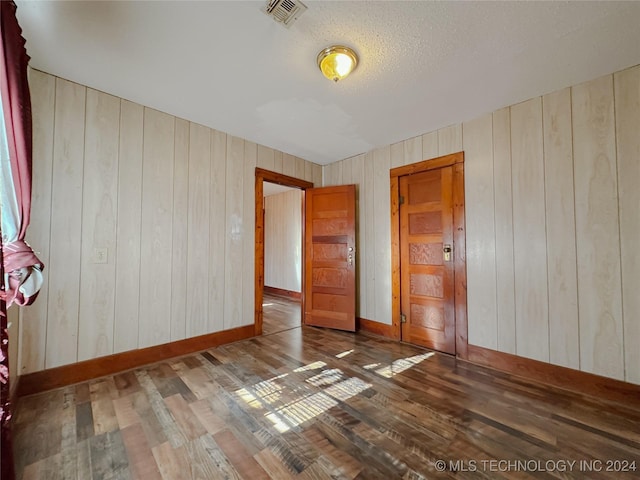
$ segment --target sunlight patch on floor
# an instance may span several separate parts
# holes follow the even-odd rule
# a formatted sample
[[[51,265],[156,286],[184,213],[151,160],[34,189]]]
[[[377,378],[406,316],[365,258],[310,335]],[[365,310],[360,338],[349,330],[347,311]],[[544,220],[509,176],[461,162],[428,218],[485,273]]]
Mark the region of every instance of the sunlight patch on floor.
[[[306,382],[316,387],[324,387],[323,391],[305,395],[271,411],[264,415],[269,420],[278,432],[283,433],[316,417],[320,414],[338,405],[338,401],[346,401],[372,386],[361,379],[356,377],[346,378],[343,372],[339,369],[327,369],[307,379]],[[282,399],[285,394],[286,386],[275,384],[275,380],[285,377],[286,373],[279,376],[236,391],[236,394],[252,408],[267,408],[271,410],[269,406]],[[314,370],[327,365],[323,362],[315,362],[306,366],[297,368],[295,372]]]
[[[302,367],[297,368],[293,371],[296,373],[312,370],[318,369],[323,367],[326,366],[326,363],[321,361],[317,361]]]
[[[347,377],[343,371],[337,368],[333,368],[319,371],[304,382],[324,390],[318,392],[301,396],[280,407],[274,408],[276,403],[286,397],[286,386],[277,384],[277,380],[286,377],[288,372],[237,391],[237,395],[253,408],[265,408],[272,410],[264,415],[273,425],[278,432],[283,433],[314,418],[330,409],[372,387],[372,385],[357,377]],[[362,367],[386,378],[390,378],[420,363],[434,355],[434,351],[395,360],[391,364],[380,367],[381,363],[373,363]],[[321,369],[327,366],[325,362],[317,361],[292,370],[297,373]],[[341,359],[354,351],[349,350],[335,356]],[[301,389],[296,388],[293,393]]]
[[[275,380],[286,377],[289,373],[285,373],[280,375],[258,383],[250,387],[254,393],[253,393],[246,388],[238,389],[235,393],[252,408],[263,408],[263,402],[267,404],[272,404],[280,399],[280,393],[284,387],[275,383]]]
[[[332,397],[342,401],[344,401],[354,396],[371,387],[373,385],[365,382],[359,378],[353,377],[342,382],[332,385],[323,391]]]
[[[337,401],[322,392],[318,392],[291,403],[277,410],[277,415],[287,424],[291,426],[298,426],[309,420],[314,418],[320,414],[338,405]]]
[[[341,379],[344,373],[339,369],[331,369],[329,370],[325,370],[318,374],[306,380],[306,382],[318,387],[325,385],[329,385]]]
[[[408,369],[430,357],[436,354],[433,352],[423,354],[396,360],[389,365],[386,366],[379,369],[375,370],[376,373],[386,378],[390,378]]]
[[[337,359],[338,358],[342,358],[350,354],[355,350],[352,349],[335,355]]]

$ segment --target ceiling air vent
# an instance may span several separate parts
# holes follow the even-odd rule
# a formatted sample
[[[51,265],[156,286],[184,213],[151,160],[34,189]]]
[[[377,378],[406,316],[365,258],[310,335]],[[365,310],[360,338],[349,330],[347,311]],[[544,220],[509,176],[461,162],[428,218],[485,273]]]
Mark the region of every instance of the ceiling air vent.
[[[307,10],[307,7],[299,0],[269,0],[262,10],[268,15],[274,18],[274,20],[282,24],[288,28],[293,24],[295,20]]]

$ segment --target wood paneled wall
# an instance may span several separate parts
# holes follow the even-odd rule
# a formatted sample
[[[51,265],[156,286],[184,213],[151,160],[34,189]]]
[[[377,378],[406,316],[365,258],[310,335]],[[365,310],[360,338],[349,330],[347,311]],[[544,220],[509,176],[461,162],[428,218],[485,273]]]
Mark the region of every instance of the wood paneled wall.
[[[106,355],[170,342],[253,323],[254,275],[254,178],[256,165],[321,184],[321,167],[306,161],[38,71],[30,71],[33,112],[34,144],[32,220],[27,239],[46,264],[44,288],[35,304],[22,310],[19,363],[22,374]]]
[[[389,241],[389,168],[407,164],[461,150],[465,151],[465,180],[469,343],[475,345],[630,382],[640,383],[640,252],[640,125],[640,70],[639,66],[502,109],[482,117],[407,140],[324,167],[325,185],[356,183],[359,191],[358,316],[384,323],[391,324]]]
[[[358,242],[356,254],[357,268],[357,287],[359,300],[356,306],[356,315],[361,318],[368,319],[391,325],[391,252],[389,170],[395,167],[414,163],[425,159],[462,151],[462,132],[460,124],[446,128],[385,147],[341,161],[330,164],[323,168],[325,186],[345,184],[356,184],[357,198],[357,230]]]
[[[265,217],[264,236],[265,246],[264,269],[264,285],[294,292],[301,292],[302,252],[302,195],[301,190],[295,189],[266,197],[264,201]]]

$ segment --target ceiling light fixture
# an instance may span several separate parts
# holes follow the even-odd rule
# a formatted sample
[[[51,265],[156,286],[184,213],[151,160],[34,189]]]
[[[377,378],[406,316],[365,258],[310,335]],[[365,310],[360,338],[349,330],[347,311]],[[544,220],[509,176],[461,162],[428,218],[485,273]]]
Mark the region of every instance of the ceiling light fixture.
[[[358,63],[358,57],[353,49],[343,46],[331,46],[320,51],[317,57],[318,66],[325,77],[336,82],[348,76],[356,67]]]

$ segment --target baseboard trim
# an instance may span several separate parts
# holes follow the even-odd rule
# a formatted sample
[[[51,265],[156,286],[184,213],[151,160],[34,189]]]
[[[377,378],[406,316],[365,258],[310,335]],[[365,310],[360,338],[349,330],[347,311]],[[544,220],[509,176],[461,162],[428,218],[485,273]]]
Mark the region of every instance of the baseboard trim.
[[[394,333],[393,326],[389,324],[385,324],[363,318],[357,317],[357,331],[363,332],[388,338],[395,339]]]
[[[17,387],[17,397],[34,394],[117,373],[171,358],[189,354],[255,336],[253,324],[245,326],[155,346],[119,353],[23,375]]]
[[[271,287],[265,285],[263,291],[263,292],[275,295],[282,296],[298,300],[301,300],[302,296],[301,292],[292,291],[275,287]]]
[[[466,361],[530,379],[567,390],[596,397],[601,400],[606,400],[640,408],[640,385],[630,383],[543,362],[468,344],[468,357]]]

